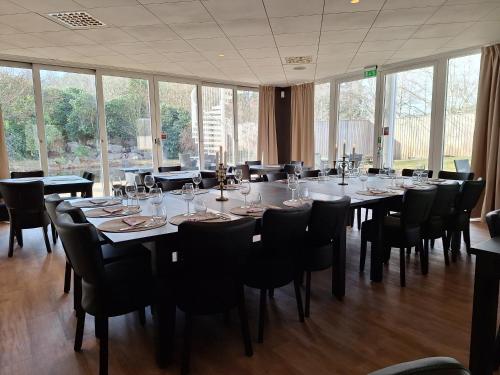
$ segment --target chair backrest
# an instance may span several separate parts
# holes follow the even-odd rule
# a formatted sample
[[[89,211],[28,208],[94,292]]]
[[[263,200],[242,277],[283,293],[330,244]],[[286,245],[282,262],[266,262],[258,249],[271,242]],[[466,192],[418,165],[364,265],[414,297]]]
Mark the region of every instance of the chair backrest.
[[[405,191],[402,204],[401,219],[404,226],[418,226],[425,222],[429,217],[436,194],[437,190],[438,189],[434,186],[424,190],[410,189]]]
[[[328,175],[337,175],[338,173],[336,168],[331,168],[328,173]]]
[[[12,171],[10,175],[11,175],[11,178],[16,178],[35,177],[44,177],[44,172],[41,170],[35,170],[31,171]]]
[[[475,207],[479,200],[481,196],[486,184],[486,180],[477,180],[475,181],[471,180],[467,180],[462,183],[459,194],[457,198],[456,209],[459,211],[464,211],[469,212]]]
[[[314,201],[312,207],[308,230],[308,245],[317,246],[325,245],[331,242],[335,239],[339,237],[343,230],[345,230],[347,217],[349,213],[350,201],[351,201],[350,197],[345,196],[340,199],[335,201]]]
[[[303,208],[285,209],[269,209],[265,211],[262,218],[261,241],[265,252],[271,256],[283,259],[296,259],[297,251],[301,248],[303,244],[307,226],[309,222],[311,207],[307,206]]]
[[[185,222],[179,225],[179,252],[181,273],[176,288],[178,297],[181,301],[182,308],[189,310],[192,309],[203,312],[210,313],[225,311],[228,306],[235,305],[237,301],[237,285],[242,285],[242,269],[244,265],[252,244],[252,238],[255,231],[255,219],[247,217],[237,220],[219,223]]]
[[[102,285],[104,281],[104,265],[102,255],[102,251],[96,229],[92,224],[86,223],[74,223],[69,214],[62,213],[58,213],[58,217],[55,223],[66,253],[73,268],[75,273],[83,279],[87,283],[96,286]]]
[[[82,174],[82,178],[86,179],[93,182],[95,181],[95,174],[91,172],[85,171]]]
[[[161,186],[163,192],[164,191],[170,191],[180,189],[184,186],[185,183],[192,183],[192,179],[183,179],[181,180],[163,180],[159,181],[159,185]]]
[[[289,164],[294,164],[292,165],[298,164],[300,163],[303,167],[304,163],[305,162],[301,161],[291,160]]]
[[[68,201],[61,201],[56,207],[56,215],[67,214],[72,218],[73,222],[78,223],[88,223],[88,222],[84,213],[79,207],[75,207],[71,205]]]
[[[470,171],[470,164],[468,159],[455,159],[454,162],[455,168],[457,173],[458,172],[465,173],[469,173]]]
[[[267,181],[269,182],[273,182],[279,180],[286,179],[287,177],[287,173],[285,172],[277,172],[275,173],[270,173],[265,175]]]
[[[368,173],[371,174],[379,174],[380,172],[380,168],[368,168]]]
[[[245,161],[245,165],[249,165],[247,166],[254,165],[262,165],[261,161],[259,160],[255,160],[257,161]]]
[[[283,169],[286,174],[294,174],[295,172],[295,165],[296,163],[292,164],[285,164]]]
[[[191,154],[189,153],[179,153],[179,159],[181,170],[183,169],[181,168],[188,168],[188,169],[193,167],[193,161],[191,158]]]
[[[456,199],[460,189],[460,186],[458,182],[451,184],[445,184],[437,185],[437,190],[435,199],[433,204],[431,210],[430,216],[438,216],[443,217],[447,216],[451,214],[455,205]]]
[[[500,236],[500,210],[496,210],[490,212],[486,214],[486,220],[489,230],[491,238]]]
[[[415,170],[416,169],[410,169],[406,168],[402,170],[402,176],[407,177],[412,177]],[[433,170],[424,170],[423,172],[427,173],[428,177],[431,178],[432,178],[433,174]]]
[[[301,177],[303,178],[318,177],[320,170],[307,170],[302,172]]]
[[[474,179],[474,174],[473,172],[465,173],[454,172],[446,171],[439,171],[438,176],[438,178],[444,179],[461,180],[461,181],[472,180]]]
[[[3,197],[5,203],[9,212],[14,212],[27,214],[34,213],[38,213],[44,211],[44,183],[41,181],[31,181],[27,182],[0,182],[0,193]]]
[[[202,180],[201,185],[200,187],[204,189],[208,189],[218,185],[218,181],[217,178],[205,178],[203,179]]]
[[[149,175],[153,175],[152,174],[151,172],[138,172],[137,175],[137,180],[138,178],[137,184],[140,185],[144,185],[144,180],[145,176]]]
[[[249,164],[244,164],[240,165],[237,165],[236,168],[242,170],[242,179],[250,180],[250,171]]]
[[[45,206],[48,214],[50,218],[53,223],[57,220],[57,216],[56,209],[59,204],[65,200],[58,195],[60,194],[51,194],[47,196],[45,196]]]
[[[166,172],[176,171],[180,171],[181,170],[181,166],[180,165],[178,166],[162,166],[158,167],[158,169],[159,173]]]
[[[216,172],[214,171],[200,171],[200,173],[203,179],[204,178],[216,178]]]

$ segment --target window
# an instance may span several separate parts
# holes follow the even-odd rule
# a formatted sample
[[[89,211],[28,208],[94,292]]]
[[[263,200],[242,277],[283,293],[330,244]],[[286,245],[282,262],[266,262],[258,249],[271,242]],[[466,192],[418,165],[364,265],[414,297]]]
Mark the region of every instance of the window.
[[[329,157],[328,153],[329,137],[330,103],[330,83],[316,84],[314,88],[314,138],[315,146],[314,153],[315,167],[319,168],[322,162],[328,162]]]
[[[216,165],[216,154],[222,146],[223,152],[222,159],[226,154],[226,164],[234,164],[234,127],[233,104],[233,90],[226,88],[202,86],[202,93],[203,138],[204,152],[204,169],[215,169]]]
[[[338,117],[336,155],[337,158],[341,158],[344,141],[346,144],[346,153],[350,160],[361,162],[367,166],[373,165],[374,129],[376,82],[375,78],[362,79],[340,83],[338,94]]]
[[[472,146],[475,121],[475,116],[480,66],[480,54],[471,55],[448,60],[448,71],[447,90],[445,114],[445,122],[442,170],[455,171],[454,160],[466,160],[469,164],[472,151]]]
[[[110,175],[118,172],[125,173],[152,169],[152,141],[149,90],[148,80],[113,76],[103,76],[103,84],[106,127],[108,143],[108,155]]]
[[[4,67],[0,67],[0,103],[2,110],[6,141],[9,159],[9,167],[11,171],[20,171],[40,169],[39,142],[37,134],[36,117],[33,86],[32,73],[31,69]]]
[[[197,169],[199,165],[199,152],[197,112],[197,85],[167,82],[159,82],[160,117],[161,121],[162,143],[162,154],[163,160],[162,165],[168,166],[181,165],[183,169]]]
[[[386,166],[391,166],[396,169],[424,167],[428,166],[432,103],[433,75],[433,67],[425,67],[423,68],[388,74],[385,83],[384,117],[383,124],[384,128],[383,153],[383,161]]]
[[[248,160],[258,160],[257,154],[258,132],[258,119],[259,115],[258,111],[259,99],[259,95],[258,91],[242,90],[237,90],[237,114],[238,144],[238,148],[237,163],[243,163]]]
[[[97,113],[95,75],[59,71],[41,70],[40,74],[48,163],[48,175],[77,175],[81,176],[84,171],[92,172],[95,176],[94,193],[102,196],[103,188],[101,182],[101,154]]]

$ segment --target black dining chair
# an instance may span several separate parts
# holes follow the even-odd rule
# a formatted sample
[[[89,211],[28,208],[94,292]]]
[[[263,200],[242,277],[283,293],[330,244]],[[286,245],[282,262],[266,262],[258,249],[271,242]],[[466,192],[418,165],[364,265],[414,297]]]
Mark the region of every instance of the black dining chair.
[[[289,174],[294,174],[295,172],[295,165],[297,164],[285,164],[283,168],[284,173]]]
[[[162,189],[162,191],[169,191],[181,189],[186,183],[193,183],[192,179],[182,179],[180,180],[161,180],[157,181],[157,183]]]
[[[376,168],[370,167],[369,169],[368,167],[367,173],[370,174],[380,174],[382,169],[380,168]],[[390,173],[394,173],[396,171],[393,169],[389,169]]]
[[[8,256],[12,258],[14,249],[14,239],[17,239],[18,246],[23,247],[23,241],[22,230],[41,227],[42,229],[47,252],[51,252],[50,242],[48,236],[47,230],[50,220],[45,209],[44,202],[44,183],[40,181],[19,182],[4,182],[0,183],[0,193],[4,200],[9,215],[10,227]]]
[[[8,221],[9,219],[8,211],[2,196],[0,195],[0,221]]]
[[[473,180],[474,178],[474,173],[472,172],[459,172],[443,171],[439,171],[438,176],[438,178],[443,179],[457,180],[460,181]]]
[[[138,172],[137,174],[139,182],[138,180],[137,185],[140,186],[145,186],[144,183],[145,176],[150,175],[152,175],[152,172]]]
[[[43,170],[34,170],[32,171],[12,171],[10,174],[12,179],[19,178],[38,177],[44,177],[44,173]]]
[[[74,223],[69,214],[60,214],[56,223],[57,229],[66,252],[75,273],[81,279],[82,297],[76,312],[77,320],[74,349],[77,352],[81,351],[84,330],[85,316],[88,313],[96,318],[96,335],[99,339],[99,374],[104,375],[108,374],[108,322],[109,318],[138,311],[141,324],[145,325],[145,307],[152,303],[153,285],[151,266],[151,261],[149,257],[126,259],[105,264],[103,260],[101,247],[95,227],[88,223]]]
[[[289,164],[295,165],[296,164],[301,164],[303,167],[304,163],[305,162],[301,161],[291,160]]]
[[[460,250],[461,234],[463,234],[463,239],[466,246],[467,253],[470,255],[470,250],[471,246],[470,239],[470,220],[471,212],[478,203],[481,197],[486,184],[486,180],[467,180],[462,183],[456,202],[454,210],[446,224],[447,230],[447,239],[451,245],[452,255],[452,259],[456,260],[457,252]]]
[[[202,180],[200,188],[205,189],[209,189],[214,187],[218,185],[218,181],[217,178],[206,178]]]
[[[241,169],[242,171],[242,179],[245,180],[251,180],[250,169],[248,164],[242,164],[236,166],[237,169]]]
[[[449,243],[447,240],[446,232],[447,222],[454,209],[455,202],[461,186],[458,183],[437,185],[436,197],[432,206],[429,218],[424,224],[422,228],[422,237],[424,241],[424,247],[427,252],[429,247],[429,242],[431,242],[431,247],[433,247],[434,240],[440,238],[442,239],[445,264],[449,266]]]
[[[335,201],[314,201],[312,205],[310,220],[308,226],[304,248],[301,254],[300,262],[303,270],[306,274],[305,299],[305,317],[309,317],[310,309],[311,279],[311,273],[317,271],[325,270],[331,267],[341,245],[342,237],[345,236],[346,224],[349,213],[350,201],[350,197],[347,196]],[[332,271],[337,272],[334,268]]]
[[[252,356],[253,353],[245,305],[244,287],[242,275],[255,230],[255,220],[251,217],[222,223],[185,222],[179,225],[179,261],[177,261],[173,285],[175,302],[179,309],[185,313],[184,340],[182,356],[181,374],[187,374],[189,370],[193,316],[227,313],[234,308],[238,308],[245,351],[246,356]]]
[[[288,175],[287,174],[286,172],[276,172],[274,173],[270,173],[265,175],[265,180],[268,182],[272,182],[280,180],[286,179]]]
[[[158,167],[158,171],[159,173],[168,172],[177,171],[181,171],[181,167],[180,165],[178,166],[162,166]]]
[[[320,170],[306,170],[301,173],[301,178],[315,178],[319,176],[319,174]]]
[[[394,365],[370,373],[367,375],[470,375],[470,372],[461,364],[455,359],[448,357],[430,357],[402,363]]]
[[[262,165],[262,162],[259,160],[255,160],[257,161],[245,161],[245,165],[251,166],[254,165]]]
[[[56,221],[57,216],[56,212],[56,208],[59,203],[63,202],[64,198],[61,198],[59,194],[52,194],[45,196],[45,207],[48,215],[50,219],[51,227],[51,231],[53,243],[56,244],[58,236],[57,233],[54,222],[55,219]]]
[[[82,174],[82,178],[86,179],[92,182],[93,183],[95,182],[95,174],[91,172],[85,171]],[[87,196],[87,194],[82,192],[81,197],[86,198]],[[92,191],[92,187],[91,190],[89,191]],[[93,186],[93,184],[91,185]]]
[[[405,177],[412,177],[415,170],[416,169],[412,169],[404,168],[406,169],[402,169],[402,176]],[[427,173],[428,177],[431,178],[432,178],[433,174],[433,170],[423,170],[424,173]]]
[[[266,292],[293,283],[298,310],[299,320],[304,323],[304,317],[300,286],[301,268],[299,264],[300,251],[303,247],[306,228],[308,224],[311,209],[307,207],[298,209],[269,209],[264,212],[261,223],[261,240],[253,244],[244,274],[244,282],[246,286],[260,290],[259,318],[258,329],[258,342],[263,343],[264,323],[266,311]]]
[[[203,179],[204,178],[216,178],[216,172],[214,171],[200,171],[200,173]]]
[[[389,260],[391,248],[395,247],[400,249],[400,284],[403,288],[406,284],[405,271],[405,248],[417,247],[420,252],[421,272],[425,275],[428,271],[428,255],[422,245],[422,226],[428,220],[437,190],[434,185],[425,190],[407,189],[403,196],[401,215],[395,216],[385,216],[382,227],[384,242],[384,249],[376,249],[379,251],[384,251],[384,259]],[[377,236],[377,226],[374,220],[372,219],[362,223],[361,236],[360,272],[364,271],[367,247],[367,242],[372,242],[376,240]]]

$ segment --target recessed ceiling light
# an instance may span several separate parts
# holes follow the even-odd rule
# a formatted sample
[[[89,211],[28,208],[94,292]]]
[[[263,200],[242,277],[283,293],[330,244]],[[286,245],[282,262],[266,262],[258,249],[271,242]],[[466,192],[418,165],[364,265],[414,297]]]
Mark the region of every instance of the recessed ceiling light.
[[[297,66],[292,69],[296,70],[304,70],[307,68],[304,66]]]
[[[218,54],[219,57],[224,57],[226,55],[222,54]]]
[[[351,5],[352,4],[356,4],[359,3],[360,0],[350,0]]]

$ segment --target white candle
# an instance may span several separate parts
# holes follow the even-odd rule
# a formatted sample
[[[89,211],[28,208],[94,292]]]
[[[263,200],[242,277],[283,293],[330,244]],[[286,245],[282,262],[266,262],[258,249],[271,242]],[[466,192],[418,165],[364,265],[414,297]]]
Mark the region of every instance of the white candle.
[[[355,154],[355,146],[357,145],[353,144],[353,148],[352,151],[353,157]]]
[[[216,164],[219,164],[219,152],[216,152]]]
[[[227,151],[225,151],[224,154],[224,165],[227,165]]]

